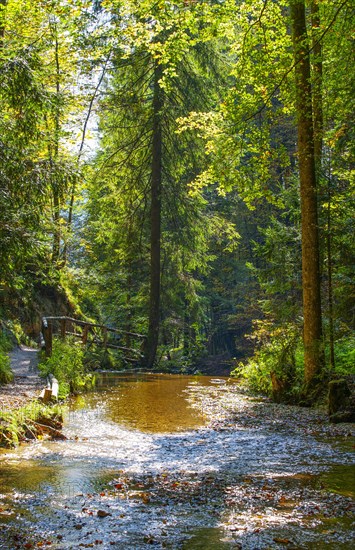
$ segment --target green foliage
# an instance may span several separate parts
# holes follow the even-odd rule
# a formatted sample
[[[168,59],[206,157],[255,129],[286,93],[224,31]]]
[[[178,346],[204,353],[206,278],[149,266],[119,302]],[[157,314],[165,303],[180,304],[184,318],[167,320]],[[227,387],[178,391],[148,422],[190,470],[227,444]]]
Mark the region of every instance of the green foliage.
[[[26,405],[18,409],[10,411],[0,411],[0,447],[14,447],[21,441],[28,439],[34,439],[41,437],[46,430],[45,426],[51,426],[54,424],[59,428],[62,422],[62,408],[58,405],[53,405],[49,406],[33,401]]]
[[[8,354],[11,350],[13,346],[8,336],[1,330],[0,333],[0,385],[8,383],[13,380],[13,375],[12,371],[10,367],[10,360]]]
[[[13,344],[11,341],[11,340],[7,334],[2,330],[0,332],[0,351],[5,352],[10,352],[13,348]]]
[[[344,336],[344,337],[335,342],[335,369],[336,373],[342,375],[351,374],[355,374],[355,335]]]
[[[257,346],[253,356],[245,362],[241,362],[231,374],[235,376],[244,378],[247,384],[251,389],[271,396],[278,401],[293,401],[301,390],[303,375],[303,365],[298,361],[301,347],[301,335],[298,327],[291,324],[276,328],[269,322],[258,322],[252,336],[257,342]]]
[[[12,381],[13,379],[13,375],[12,371],[10,367],[10,360],[6,352],[0,350],[0,385],[8,383]]]
[[[302,294],[300,212],[295,126],[295,90],[288,1],[268,2],[261,0],[197,2],[120,1],[58,0],[38,2],[7,0],[0,11],[0,177],[0,308],[4,318],[22,310],[31,324],[40,307],[67,308],[132,332],[147,332],[150,245],[149,241],[152,125],[152,96],[155,66],[162,68],[159,82],[165,102],[160,113],[163,131],[162,180],[160,351],[163,357],[171,350],[181,350],[173,360],[186,368],[203,353],[245,356],[255,344],[255,355],[239,369],[255,388],[272,393],[271,375],[281,383],[297,388],[304,363],[295,325],[302,324]],[[344,336],[354,329],[354,169],[354,85],[353,11],[349,2],[319,2],[320,25],[309,25],[309,35],[319,39],[322,50],[323,151],[319,181],[319,217],[324,333],[328,341],[334,331],[336,370],[349,373],[354,365],[353,336]],[[80,386],[87,375],[83,362],[95,367],[103,361],[96,352],[84,358],[74,343],[71,350],[55,350],[50,369],[61,381],[65,393]],[[88,166],[85,140],[96,125],[90,118],[91,111],[98,113],[100,144],[91,140],[95,153]],[[244,337],[259,318],[264,319],[264,336],[258,324],[248,343]],[[59,301],[53,288],[63,286],[70,302]],[[18,342],[26,342],[17,325],[12,330]],[[49,290],[44,306],[38,286]],[[317,61],[315,47],[311,47],[313,70]],[[107,367],[112,366],[112,355],[106,355]],[[324,343],[327,358],[329,341]],[[332,305],[327,286],[332,290]]]
[[[158,372],[162,372],[187,373],[191,371],[192,362],[191,357],[184,354],[184,350],[183,346],[176,348],[169,349],[165,349],[161,346],[158,351],[158,360],[156,368]]]
[[[95,377],[87,372],[87,368],[84,362],[84,351],[81,345],[74,342],[67,341],[65,342],[58,339],[53,340],[53,348],[51,357],[44,359],[39,366],[41,374],[45,376],[52,373],[59,383],[59,398],[66,398],[70,393],[78,393],[92,388],[95,382]]]
[[[118,357],[116,355],[113,350],[109,349],[105,350],[99,347],[92,349],[86,349],[84,355],[84,361],[85,365],[88,370],[95,370],[99,369],[116,370],[122,367],[122,360]]]
[[[15,345],[19,345],[22,344],[32,346],[36,346],[36,344],[25,332],[23,327],[18,319],[7,319],[4,323],[5,330],[0,337],[0,349],[3,349],[5,351],[11,351]]]

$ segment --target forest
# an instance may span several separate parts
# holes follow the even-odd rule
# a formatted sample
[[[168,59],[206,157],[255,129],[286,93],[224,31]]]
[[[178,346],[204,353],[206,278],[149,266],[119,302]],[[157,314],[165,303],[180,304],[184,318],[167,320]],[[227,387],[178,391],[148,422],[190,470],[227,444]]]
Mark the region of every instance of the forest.
[[[354,279],[355,130],[355,9],[354,0],[0,0],[0,548],[6,550],[91,548],[201,550],[352,549],[354,536],[355,305]]]
[[[41,315],[67,315],[146,336],[140,367],[148,371],[203,372],[203,364],[228,365],[229,371],[246,378],[251,386],[285,402],[311,402],[332,376],[353,374],[355,355],[354,232],[355,183],[354,178],[354,4],[347,0],[0,0],[0,316],[2,328],[20,325],[27,336],[38,339]]]

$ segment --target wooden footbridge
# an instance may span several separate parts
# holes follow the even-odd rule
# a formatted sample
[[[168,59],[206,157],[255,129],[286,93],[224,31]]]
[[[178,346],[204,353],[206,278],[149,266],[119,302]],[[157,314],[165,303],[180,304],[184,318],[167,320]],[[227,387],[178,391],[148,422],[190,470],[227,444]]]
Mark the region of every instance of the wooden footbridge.
[[[41,340],[41,344],[45,351],[47,357],[52,355],[53,336],[58,335],[63,341],[68,336],[72,338],[77,339],[87,348],[97,346],[104,349],[112,349],[121,352],[122,358],[125,362],[136,364],[140,362],[143,357],[142,349],[147,336],[132,332],[128,332],[100,324],[92,323],[65,316],[56,317],[50,316],[42,317]]]

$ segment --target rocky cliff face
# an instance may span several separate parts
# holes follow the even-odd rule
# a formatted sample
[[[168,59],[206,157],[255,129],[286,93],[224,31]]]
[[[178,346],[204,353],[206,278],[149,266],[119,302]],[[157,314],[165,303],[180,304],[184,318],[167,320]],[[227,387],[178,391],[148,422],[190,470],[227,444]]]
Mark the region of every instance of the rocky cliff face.
[[[34,284],[30,292],[25,294],[18,290],[14,291],[6,287],[1,294],[0,303],[1,316],[5,319],[18,320],[20,323],[26,335],[35,340],[39,337],[42,316],[74,316],[77,308],[68,296],[65,290],[58,284],[43,284],[39,282]]]

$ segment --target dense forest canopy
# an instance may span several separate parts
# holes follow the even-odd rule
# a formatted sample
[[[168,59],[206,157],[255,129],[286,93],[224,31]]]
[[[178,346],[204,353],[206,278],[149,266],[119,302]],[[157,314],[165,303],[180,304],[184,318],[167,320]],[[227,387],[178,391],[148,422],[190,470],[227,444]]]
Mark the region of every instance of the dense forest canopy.
[[[19,318],[30,328],[51,301],[63,311],[147,335],[142,367],[199,366],[211,356],[230,362],[256,386],[286,399],[298,392],[307,395],[336,368],[347,372],[354,359],[355,300],[353,281],[354,253],[354,53],[354,7],[350,0],[206,0],[158,1],[90,0],[0,0],[0,265],[1,319]],[[67,298],[59,306],[59,293]]]

